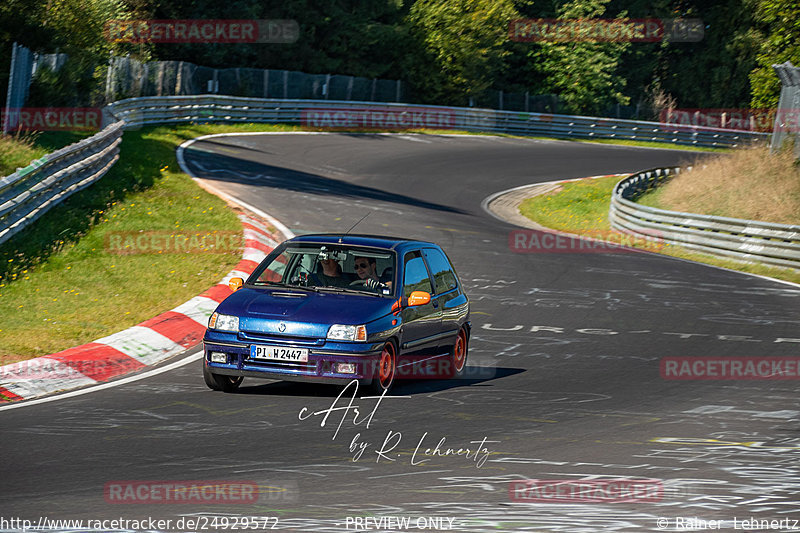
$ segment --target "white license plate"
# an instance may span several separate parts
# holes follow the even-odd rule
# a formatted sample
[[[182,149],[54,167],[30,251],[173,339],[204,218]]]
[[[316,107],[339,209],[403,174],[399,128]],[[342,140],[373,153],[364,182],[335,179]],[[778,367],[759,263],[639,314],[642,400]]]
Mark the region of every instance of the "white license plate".
[[[281,347],[273,346],[251,345],[251,357],[257,359],[274,360],[298,362],[308,362],[308,349],[302,348]]]

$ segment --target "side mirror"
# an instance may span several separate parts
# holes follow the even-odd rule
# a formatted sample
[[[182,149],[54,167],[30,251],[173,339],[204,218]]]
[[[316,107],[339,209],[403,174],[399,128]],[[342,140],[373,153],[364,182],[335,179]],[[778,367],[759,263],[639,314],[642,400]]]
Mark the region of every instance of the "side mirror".
[[[392,313],[397,314],[402,308],[423,305],[430,303],[431,295],[424,291],[413,291],[409,297],[402,297],[395,301],[391,309]]]
[[[230,289],[234,292],[241,288],[243,286],[244,280],[239,277],[235,277],[230,279],[228,285]]]
[[[413,291],[408,298],[408,307],[415,306],[425,305],[431,302],[431,296],[428,292],[422,291]]]

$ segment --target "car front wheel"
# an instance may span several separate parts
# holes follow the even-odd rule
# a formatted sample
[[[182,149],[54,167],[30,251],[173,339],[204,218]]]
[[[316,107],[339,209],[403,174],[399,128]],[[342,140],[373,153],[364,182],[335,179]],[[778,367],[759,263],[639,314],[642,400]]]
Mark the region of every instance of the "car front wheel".
[[[396,372],[397,358],[397,350],[395,344],[391,341],[385,343],[379,359],[377,371],[373,377],[371,388],[374,393],[381,394],[385,391],[388,392],[391,388],[394,382]]]
[[[204,381],[209,388],[216,391],[231,392],[235,391],[243,381],[243,376],[228,376],[211,373],[208,368],[204,365],[203,372]]]

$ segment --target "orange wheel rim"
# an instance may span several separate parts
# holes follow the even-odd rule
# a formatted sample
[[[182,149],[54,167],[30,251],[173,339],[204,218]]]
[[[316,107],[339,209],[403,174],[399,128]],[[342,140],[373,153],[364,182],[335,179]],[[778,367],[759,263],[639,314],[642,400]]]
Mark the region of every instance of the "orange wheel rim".
[[[465,363],[466,355],[466,336],[463,330],[461,330],[458,335],[454,349],[454,364],[456,371],[460,372],[463,368]]]
[[[394,350],[393,345],[387,343],[382,352],[379,367],[379,379],[381,384],[385,386],[392,382],[394,367]]]

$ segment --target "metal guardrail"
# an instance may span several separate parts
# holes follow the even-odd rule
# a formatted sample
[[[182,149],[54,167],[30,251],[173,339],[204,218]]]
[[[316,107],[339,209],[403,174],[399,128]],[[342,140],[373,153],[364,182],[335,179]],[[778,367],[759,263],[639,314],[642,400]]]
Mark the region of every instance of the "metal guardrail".
[[[111,104],[107,107],[115,117],[126,121],[127,127],[176,122],[259,122],[304,124],[304,113],[321,109],[367,113],[371,111],[378,113],[389,110],[407,114],[412,125],[414,113],[438,113],[440,122],[447,120],[447,128],[462,130],[566,138],[631,140],[657,142],[704,147],[735,147],[755,141],[768,140],[770,134],[746,131],[617,119],[469,108],[386,103],[308,100],[261,99],[214,95],[146,97],[126,99]]]
[[[193,122],[257,122],[303,124],[311,112],[329,116],[334,127],[341,118],[349,120],[367,117],[375,129],[405,129],[419,127],[435,127],[460,130],[562,138],[635,140],[708,147],[732,147],[768,138],[768,134],[743,131],[683,126],[615,119],[467,108],[384,103],[314,100],[259,99],[216,95],[144,97],[121,100],[106,106],[104,130],[94,136],[50,154],[9,176],[0,178],[0,243],[4,242],[49,209],[70,195],[99,179],[117,160],[123,130],[150,124]],[[379,118],[391,116],[394,122],[385,121],[378,127]]]
[[[91,137],[47,155],[10,175],[0,178],[0,244],[23,229],[40,216],[72,194],[92,184],[105,174],[118,158],[124,123],[120,120]]]
[[[645,192],[657,187],[682,170],[679,168],[661,168],[636,173],[620,181],[613,190],[609,215],[611,226],[617,230],[652,239],[659,239],[665,242],[704,252],[745,261],[754,261],[782,267],[800,268],[800,226],[663,210],[638,204],[633,201]]]

